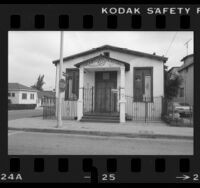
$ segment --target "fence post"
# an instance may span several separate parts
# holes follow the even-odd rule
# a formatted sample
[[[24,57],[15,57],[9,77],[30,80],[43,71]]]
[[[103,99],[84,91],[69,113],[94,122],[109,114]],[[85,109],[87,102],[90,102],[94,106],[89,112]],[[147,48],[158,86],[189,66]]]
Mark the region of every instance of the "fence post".
[[[112,90],[110,86],[110,111],[111,113],[112,111],[112,91],[111,90]]]
[[[92,85],[92,107],[91,111],[93,112],[94,111],[93,108],[93,94],[94,96],[93,89],[94,87]]]
[[[85,88],[83,86],[83,112],[84,114],[85,104],[85,100],[87,100],[87,96],[85,96],[86,94]]]
[[[121,87],[119,85],[119,90],[118,94],[119,92],[118,97],[118,103],[119,113],[120,111],[120,103],[119,103],[121,95],[120,96],[121,91]]]
[[[192,116],[193,118],[192,106],[190,104],[190,123],[192,127]]]
[[[148,108],[147,104],[146,97],[144,97],[145,101],[145,124],[147,120],[147,106]]]

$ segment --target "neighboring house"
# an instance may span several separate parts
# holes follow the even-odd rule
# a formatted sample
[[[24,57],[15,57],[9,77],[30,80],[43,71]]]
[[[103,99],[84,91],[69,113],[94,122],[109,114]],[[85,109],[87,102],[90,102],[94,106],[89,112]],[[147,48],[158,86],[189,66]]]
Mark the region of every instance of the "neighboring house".
[[[195,55],[191,54],[183,58],[181,61],[183,61],[183,65],[180,67],[179,67],[178,71],[182,79],[182,83],[179,89],[178,95],[174,100],[178,102],[184,103],[188,103],[189,105],[193,106],[194,102],[194,67],[194,56]]]
[[[37,107],[41,107],[45,105],[53,104],[55,101],[55,92],[53,91],[37,91]]]
[[[36,104],[37,98],[37,90],[34,89],[30,87],[28,87],[18,83],[8,83],[8,98],[12,104]]]
[[[179,72],[178,71],[180,67],[172,67],[168,70],[168,74],[170,77],[170,79],[173,79],[174,77],[174,75],[179,75]]]
[[[66,89],[62,96],[64,99],[63,106],[67,100],[67,108],[62,107],[65,114],[65,108],[70,111],[75,109],[77,118],[79,120],[87,119],[89,115],[101,116],[103,119],[107,116],[112,116],[119,115],[120,122],[126,122],[126,116],[134,117],[132,119],[136,116],[140,116],[141,119],[147,116],[160,119],[162,110],[162,98],[164,95],[164,64],[167,60],[166,57],[130,50],[125,48],[121,48],[108,45],[103,46],[70,56],[63,58],[63,70],[66,74]],[[56,97],[58,97],[59,85],[59,59],[53,62],[56,66]],[[73,109],[68,107],[73,104],[77,105]],[[102,114],[106,116],[102,117]]]

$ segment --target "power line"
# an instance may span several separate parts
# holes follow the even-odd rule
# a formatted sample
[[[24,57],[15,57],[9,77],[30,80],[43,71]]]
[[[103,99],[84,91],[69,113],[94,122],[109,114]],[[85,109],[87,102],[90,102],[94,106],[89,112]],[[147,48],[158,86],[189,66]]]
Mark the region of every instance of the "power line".
[[[177,33],[178,32],[176,32],[173,37],[169,46],[165,54],[165,56],[166,56],[174,41],[176,37]]]

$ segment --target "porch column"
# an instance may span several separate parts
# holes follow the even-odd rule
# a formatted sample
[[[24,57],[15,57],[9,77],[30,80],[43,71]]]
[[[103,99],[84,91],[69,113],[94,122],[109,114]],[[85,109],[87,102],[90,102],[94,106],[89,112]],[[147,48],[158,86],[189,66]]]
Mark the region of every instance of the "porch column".
[[[81,120],[81,119],[83,115],[83,88],[84,72],[84,68],[81,66],[80,65],[79,72],[79,97],[77,107],[77,120]]]
[[[120,123],[124,123],[125,121],[125,102],[126,104],[125,95],[125,67],[121,67],[120,70],[120,102],[119,100],[120,106]]]

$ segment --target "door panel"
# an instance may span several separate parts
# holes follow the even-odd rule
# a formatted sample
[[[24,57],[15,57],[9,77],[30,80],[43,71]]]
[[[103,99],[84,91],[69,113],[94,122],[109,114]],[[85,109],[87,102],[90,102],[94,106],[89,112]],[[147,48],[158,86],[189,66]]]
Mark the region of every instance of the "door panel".
[[[95,80],[95,111],[98,112],[115,112],[116,110],[117,96],[112,91],[112,89],[116,89],[117,83],[117,72],[96,72]]]

